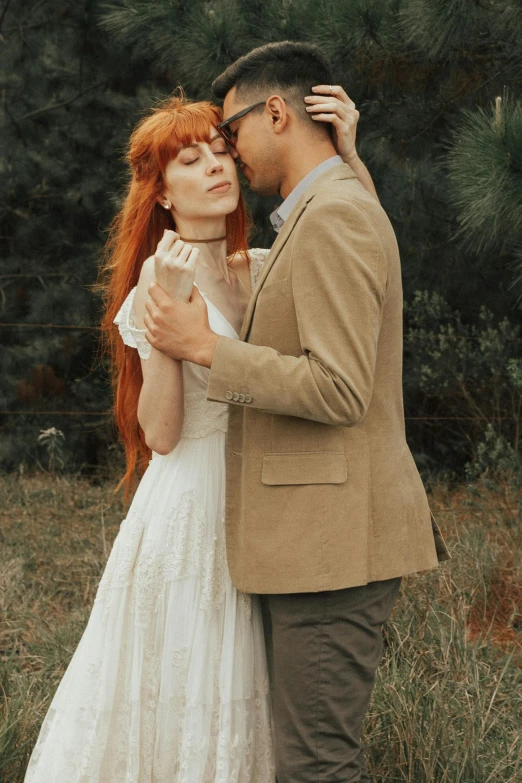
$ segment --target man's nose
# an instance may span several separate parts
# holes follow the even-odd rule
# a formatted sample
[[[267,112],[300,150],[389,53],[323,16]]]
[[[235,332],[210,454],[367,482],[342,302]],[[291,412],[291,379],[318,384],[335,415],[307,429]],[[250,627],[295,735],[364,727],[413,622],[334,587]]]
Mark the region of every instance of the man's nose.
[[[236,148],[231,146],[229,146],[229,150],[230,154],[234,160],[237,160],[239,158],[239,154]]]

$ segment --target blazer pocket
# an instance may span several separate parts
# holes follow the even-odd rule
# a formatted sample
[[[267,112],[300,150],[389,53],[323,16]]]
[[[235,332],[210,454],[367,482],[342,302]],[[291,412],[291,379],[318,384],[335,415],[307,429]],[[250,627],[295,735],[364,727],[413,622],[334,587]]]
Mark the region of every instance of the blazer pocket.
[[[338,452],[295,452],[291,453],[276,453],[266,454],[263,459],[262,482],[267,485],[332,484],[341,484],[347,480],[347,466],[345,454]]]

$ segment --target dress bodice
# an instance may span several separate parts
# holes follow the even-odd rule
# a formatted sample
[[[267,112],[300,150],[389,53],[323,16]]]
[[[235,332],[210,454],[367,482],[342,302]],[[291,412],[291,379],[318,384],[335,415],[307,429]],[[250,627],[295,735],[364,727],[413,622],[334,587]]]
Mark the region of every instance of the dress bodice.
[[[181,438],[200,438],[216,431],[227,432],[228,422],[228,405],[207,400],[207,389],[210,370],[205,367],[183,360],[182,367],[184,390],[184,420]],[[148,360],[152,349],[145,336],[146,330],[138,329],[135,322],[133,306],[136,287],[130,291],[114,321],[126,346],[137,349],[141,359]],[[210,328],[217,334],[239,340],[239,336],[230,323],[207,296],[203,290],[199,289],[206,303]],[[269,251],[265,249],[257,248],[249,251],[251,261],[250,268],[252,291],[256,285],[258,274]]]

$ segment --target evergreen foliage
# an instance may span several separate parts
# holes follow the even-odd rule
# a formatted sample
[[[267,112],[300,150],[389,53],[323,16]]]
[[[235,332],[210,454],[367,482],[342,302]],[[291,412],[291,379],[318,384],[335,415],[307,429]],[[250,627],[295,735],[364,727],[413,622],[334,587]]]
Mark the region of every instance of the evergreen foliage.
[[[1,321],[11,323],[68,325],[81,328],[1,327],[2,367],[0,410],[16,412],[1,417],[0,461],[8,469],[44,456],[44,450],[38,444],[39,431],[57,425],[65,434],[63,463],[68,467],[99,463],[114,434],[104,415],[25,415],[27,411],[65,411],[87,414],[108,409],[108,387],[98,356],[99,303],[92,290],[104,237],[103,231],[113,213],[122,178],[120,150],[139,115],[140,104],[135,95],[138,67],[127,62],[123,69],[120,57],[97,27],[100,6],[92,0],[41,3],[34,0],[20,0],[8,8],[2,20],[2,78],[5,152],[0,180],[0,199],[4,256],[0,281],[2,297]],[[151,102],[147,94],[140,106]]]
[[[287,39],[317,42],[331,62],[337,79],[360,108],[359,152],[374,177],[380,197],[396,231],[401,251],[405,297],[409,307],[407,325],[416,331],[406,341],[405,381],[407,416],[440,410],[469,416],[469,400],[455,388],[462,373],[474,388],[483,370],[480,400],[497,394],[499,383],[508,382],[509,394],[499,394],[504,416],[520,417],[520,390],[509,386],[507,363],[497,376],[484,370],[484,357],[494,358],[494,349],[482,351],[478,334],[488,330],[501,332],[506,361],[519,361],[521,340],[517,336],[522,280],[522,8],[508,0],[215,0],[114,0],[109,4],[98,1],[19,0],[1,16],[6,154],[0,184],[5,259],[1,282],[3,322],[97,324],[100,304],[91,291],[104,235],[122,189],[121,149],[142,109],[181,84],[191,99],[209,98],[212,79],[241,54],[264,42]],[[98,411],[108,407],[108,388],[101,364],[96,364],[96,333],[81,330],[1,329],[4,380],[0,410],[31,409]],[[38,430],[54,426],[65,432],[63,462],[98,464],[114,435],[105,418],[13,417],[0,419],[4,436],[0,458],[8,467],[36,459]],[[512,431],[498,426],[497,419],[459,425],[458,433],[447,421],[408,422],[408,435],[419,462],[458,475],[465,463],[474,460],[490,426],[513,447]],[[257,229],[252,244],[270,246],[274,237],[267,218],[276,200],[248,195]],[[435,343],[450,324],[459,340],[440,351]],[[421,367],[429,367],[441,384],[427,392]],[[442,377],[446,371],[452,402],[448,408]]]
[[[487,474],[495,478],[500,467],[515,478],[520,473],[520,418],[522,407],[522,361],[521,357],[522,330],[505,318],[498,320],[485,306],[481,308],[474,322],[466,324],[458,311],[450,307],[440,294],[418,290],[406,308],[408,326],[405,337],[405,356],[409,369],[405,381],[405,396],[416,400],[416,416],[439,417],[431,422],[433,427],[442,416],[441,425],[435,427],[443,436],[427,441],[429,447],[424,450],[422,440],[417,445],[417,461],[427,467],[436,463],[445,465],[447,470],[457,475],[463,464],[466,477],[475,479]]]
[[[462,237],[469,246],[478,253],[513,251],[522,241],[522,103],[498,97],[494,110],[481,108],[473,112],[465,112],[463,120],[455,134],[447,159],[452,198]]]

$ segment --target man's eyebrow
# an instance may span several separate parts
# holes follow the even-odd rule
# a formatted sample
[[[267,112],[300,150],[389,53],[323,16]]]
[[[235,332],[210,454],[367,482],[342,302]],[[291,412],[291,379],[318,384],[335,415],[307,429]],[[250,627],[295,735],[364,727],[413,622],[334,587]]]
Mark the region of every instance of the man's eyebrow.
[[[194,142],[192,143],[181,147],[181,150],[185,149],[192,148],[199,146],[200,142]],[[217,140],[222,139],[222,136],[219,134],[215,134],[215,135],[211,137],[209,143],[212,143]]]

